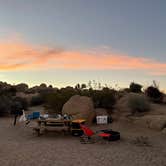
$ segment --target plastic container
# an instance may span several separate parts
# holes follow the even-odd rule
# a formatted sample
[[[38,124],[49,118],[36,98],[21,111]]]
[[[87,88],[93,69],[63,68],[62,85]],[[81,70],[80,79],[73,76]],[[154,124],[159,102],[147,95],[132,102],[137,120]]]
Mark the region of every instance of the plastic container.
[[[40,112],[33,112],[33,119],[36,119],[40,117]]]
[[[113,141],[120,140],[120,132],[114,131],[110,129],[111,130],[105,129],[107,130],[100,130],[103,132],[107,134],[111,134],[110,135],[109,137],[106,137],[104,138],[109,140],[107,141]]]
[[[96,120],[97,124],[108,124],[108,116],[104,115],[105,116],[96,116]]]

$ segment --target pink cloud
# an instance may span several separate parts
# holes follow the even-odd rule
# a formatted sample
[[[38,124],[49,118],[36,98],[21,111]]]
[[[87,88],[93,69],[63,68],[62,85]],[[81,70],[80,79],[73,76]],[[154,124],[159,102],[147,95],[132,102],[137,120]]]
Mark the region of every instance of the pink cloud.
[[[63,50],[58,48],[51,48],[43,46],[35,46],[18,40],[14,41],[0,41],[0,53],[1,57],[0,62],[0,71],[21,70],[27,70],[60,69],[64,69],[87,70],[139,70],[148,72],[149,74],[162,75],[166,75],[166,63],[162,63],[152,59],[143,58],[130,56],[116,53],[109,51],[101,51],[97,52],[91,51],[84,52],[74,51]]]

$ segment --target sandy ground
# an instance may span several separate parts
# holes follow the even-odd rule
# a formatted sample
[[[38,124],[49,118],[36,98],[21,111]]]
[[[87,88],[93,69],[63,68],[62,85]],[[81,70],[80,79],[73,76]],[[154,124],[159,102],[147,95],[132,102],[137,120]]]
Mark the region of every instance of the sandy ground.
[[[26,126],[22,124],[18,124],[14,127],[12,125],[13,119],[9,118],[0,118],[0,165],[5,166],[72,166],[112,166],[166,166],[166,136],[165,136],[158,132],[144,129],[134,126],[124,121],[120,122],[115,122],[109,125],[103,126],[93,126],[92,128],[95,130],[109,128],[120,131],[122,138],[120,141],[112,142],[106,142],[108,141],[97,139],[95,144],[81,144],[78,137],[73,137],[69,135],[63,136],[65,135],[54,133],[49,133],[38,137],[34,135],[31,128]],[[150,146],[144,146],[138,145],[133,142],[137,137],[143,136],[143,135],[148,137],[148,141]]]

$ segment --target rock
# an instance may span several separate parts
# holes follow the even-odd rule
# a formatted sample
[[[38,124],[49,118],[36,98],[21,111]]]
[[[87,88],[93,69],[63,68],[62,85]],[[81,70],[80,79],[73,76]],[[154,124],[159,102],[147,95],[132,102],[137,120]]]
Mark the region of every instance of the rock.
[[[162,131],[162,133],[166,135],[166,129],[165,127]]]
[[[152,129],[159,130],[161,131],[164,127],[165,129],[166,123],[166,116],[160,115],[148,115],[141,117],[137,118],[137,120],[135,119],[134,123],[139,124],[139,125]]]
[[[73,119],[85,119],[89,124],[92,123],[92,122],[95,117],[95,113],[92,99],[88,97],[84,96],[75,95],[71,97],[64,105],[62,109],[62,114],[65,114],[72,115]]]
[[[130,116],[128,115],[132,115],[132,111],[133,112],[129,106],[129,102],[130,98],[135,98],[133,97],[137,98],[141,97],[145,99],[146,101],[147,99],[147,97],[143,94],[133,93],[131,92],[126,94],[118,100],[115,106],[115,109],[118,114],[118,116],[125,117]]]

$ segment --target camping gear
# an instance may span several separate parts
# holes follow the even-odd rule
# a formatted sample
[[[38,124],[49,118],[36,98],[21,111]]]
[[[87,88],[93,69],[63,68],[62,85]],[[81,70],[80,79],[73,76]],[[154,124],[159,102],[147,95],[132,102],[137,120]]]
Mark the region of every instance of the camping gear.
[[[33,118],[33,114],[29,114],[28,116],[27,114],[27,120],[32,120]]]
[[[108,122],[108,116],[106,115],[102,115],[100,116],[96,116],[96,120],[97,124],[107,124]]]
[[[73,136],[79,136],[83,135],[84,132],[83,131],[80,125],[81,125],[85,124],[86,120],[84,119],[76,119],[78,120],[73,120],[71,123],[71,132]]]
[[[33,112],[33,119],[36,119],[40,117],[40,112]]]
[[[92,135],[99,133],[98,136],[102,137],[102,138],[107,140],[110,141],[115,141],[120,139],[120,133],[116,131],[110,130],[112,129],[108,130],[102,130],[95,132],[91,130],[91,129],[86,126],[81,124],[80,126],[83,131],[84,136],[82,137],[81,138],[82,143],[84,140],[87,144],[88,142],[91,138]]]
[[[107,134],[110,134],[110,136],[104,138],[108,139],[108,141],[115,141],[120,139],[120,133],[116,131],[114,131],[110,129],[108,130],[101,130],[101,132],[103,132]]]
[[[27,120],[25,114],[24,110],[22,110],[23,114],[21,116],[19,120],[19,122],[25,122]]]
[[[81,126],[80,124],[82,131],[83,129],[84,134],[88,136],[89,137],[90,137],[95,134],[91,129],[86,126],[81,124]]]
[[[33,112],[33,113],[28,115],[27,118],[27,120],[38,119],[40,116],[40,112]]]
[[[17,119],[18,116],[22,116],[23,115],[23,111],[17,108],[18,109],[16,109],[12,112],[14,115],[14,122],[13,124],[15,127]]]

